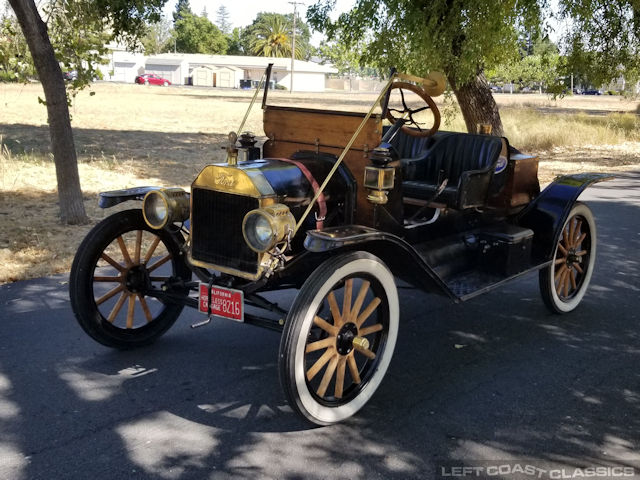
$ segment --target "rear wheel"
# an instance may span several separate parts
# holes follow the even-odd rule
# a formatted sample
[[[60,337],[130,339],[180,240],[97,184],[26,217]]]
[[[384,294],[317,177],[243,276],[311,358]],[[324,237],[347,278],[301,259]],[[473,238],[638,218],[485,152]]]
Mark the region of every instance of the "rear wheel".
[[[381,383],[391,360],[397,336],[399,312],[399,303],[393,275],[377,257],[365,252],[351,252],[326,261],[312,273],[299,292],[288,315],[280,347],[279,362],[281,382],[291,407],[308,420],[319,425],[332,424],[350,417],[366,404]]]
[[[172,278],[187,281],[191,280],[191,272],[182,259],[180,248],[181,236],[172,234],[165,230],[153,230],[145,223],[141,210],[127,210],[111,215],[95,226],[80,245],[72,266],[69,285],[71,305],[79,324],[95,340],[107,346],[118,348],[131,348],[151,343],[168,330],[182,311],[183,304],[163,302],[147,295],[153,288],[159,290]],[[188,296],[188,290],[171,292],[180,296]]]
[[[591,211],[587,206],[581,203],[576,203],[572,209],[564,225],[550,266],[539,271],[539,283],[542,297],[546,306],[554,313],[567,313],[575,309],[584,297],[592,276],[596,255],[596,229],[595,220]]]

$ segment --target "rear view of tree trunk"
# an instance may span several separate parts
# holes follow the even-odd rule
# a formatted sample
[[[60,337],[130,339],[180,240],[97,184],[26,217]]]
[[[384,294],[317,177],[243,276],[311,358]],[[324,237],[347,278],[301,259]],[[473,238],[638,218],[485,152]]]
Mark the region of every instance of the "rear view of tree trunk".
[[[459,85],[456,84],[452,75],[448,77],[449,82],[460,106],[467,129],[470,133],[475,133],[477,129],[477,124],[490,124],[492,127],[492,134],[498,136],[504,136],[503,127],[498,108],[484,74],[481,71],[477,76],[465,84]]]
[[[80,224],[88,221],[84,207],[77,164],[77,158],[71,126],[64,81],[60,67],[49,39],[46,25],[42,20],[33,0],[9,0],[23,32],[30,50],[36,69],[44,90],[50,131],[51,144],[56,170],[61,222],[69,224]]]

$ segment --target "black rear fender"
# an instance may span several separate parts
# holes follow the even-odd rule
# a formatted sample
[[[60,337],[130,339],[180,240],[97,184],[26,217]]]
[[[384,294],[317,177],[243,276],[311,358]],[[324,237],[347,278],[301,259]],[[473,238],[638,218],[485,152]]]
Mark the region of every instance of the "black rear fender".
[[[546,262],[552,258],[563,227],[571,210],[581,193],[589,186],[595,183],[613,179],[613,175],[596,173],[583,173],[560,177],[544,189],[523,211],[518,214],[517,223],[534,231],[533,243],[532,247],[534,262],[539,263]]]

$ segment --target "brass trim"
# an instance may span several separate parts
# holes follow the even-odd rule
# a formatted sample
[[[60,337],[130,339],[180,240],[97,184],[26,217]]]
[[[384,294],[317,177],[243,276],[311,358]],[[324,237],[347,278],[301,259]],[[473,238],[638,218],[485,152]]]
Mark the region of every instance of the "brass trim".
[[[275,193],[260,170],[254,169],[244,169],[240,167],[231,167],[226,164],[213,164],[203,168],[191,185],[191,189],[200,188],[256,198],[275,195]]]
[[[190,249],[187,256],[188,261],[193,265],[199,267],[213,269],[222,273],[228,274],[239,277],[254,281],[259,279],[263,275],[264,271],[262,264],[262,260],[259,261],[257,273],[255,274],[250,273],[232,268],[224,267],[196,260],[192,257],[192,253]]]
[[[245,243],[255,252],[261,254],[268,252],[279,243],[283,241],[288,234],[293,231],[295,224],[295,219],[288,206],[281,204],[274,204],[267,207],[262,207],[250,211],[245,214],[242,224],[242,232]],[[266,219],[269,224],[272,233],[269,245],[265,248],[259,249],[250,242],[247,233],[247,224],[250,218],[255,215],[259,215]]]
[[[388,201],[387,192],[378,190],[371,190],[367,196],[367,200],[372,203],[378,205],[385,205]]]
[[[356,336],[352,341],[354,347],[361,349],[369,349],[370,347],[370,343],[367,338],[364,337]]]
[[[159,195],[160,199],[164,202],[166,211],[166,215],[163,223],[159,226],[153,225],[148,219],[146,214],[145,203],[150,193],[154,192],[156,191],[150,191],[144,196],[142,204],[142,211],[144,220],[147,225],[152,228],[158,230],[163,229],[167,224],[170,217],[169,206],[168,202],[164,195]]]
[[[159,230],[165,228],[168,224],[178,222],[183,222],[191,217],[191,201],[188,194],[184,189],[176,187],[164,188],[150,191],[143,197],[142,208],[143,217],[148,226],[154,229]],[[146,208],[148,199],[155,195],[160,198],[164,204],[166,211],[166,216],[163,222],[159,225],[154,224],[148,219]]]

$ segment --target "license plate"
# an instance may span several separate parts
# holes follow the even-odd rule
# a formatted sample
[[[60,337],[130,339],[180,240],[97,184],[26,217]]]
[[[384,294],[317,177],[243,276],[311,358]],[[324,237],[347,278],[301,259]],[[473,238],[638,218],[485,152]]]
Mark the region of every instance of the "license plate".
[[[211,289],[211,314],[217,316],[242,322],[244,321],[243,295],[242,291],[217,286],[213,285]],[[199,312],[208,313],[208,284],[200,283],[199,294]]]

